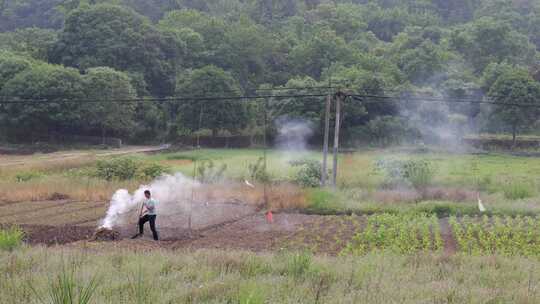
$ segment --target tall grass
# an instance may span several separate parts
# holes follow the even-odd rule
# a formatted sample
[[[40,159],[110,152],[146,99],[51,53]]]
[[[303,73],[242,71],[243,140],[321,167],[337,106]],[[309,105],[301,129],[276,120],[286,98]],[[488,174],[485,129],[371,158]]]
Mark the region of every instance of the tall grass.
[[[520,181],[522,182],[512,181],[502,185],[502,190],[504,194],[505,198],[512,200],[516,200],[528,198],[535,196],[535,190],[533,186],[528,182]]]
[[[0,229],[0,250],[11,251],[21,246],[23,241],[24,233],[21,229],[15,226],[13,226],[6,229]]]
[[[20,304],[35,303],[94,303],[150,303],[154,304],[177,303],[401,303],[540,303],[540,296],[535,287],[540,277],[540,260],[517,257],[510,258],[497,256],[481,257],[457,255],[451,256],[422,253],[412,255],[378,254],[368,254],[355,257],[324,257],[287,254],[259,254],[231,251],[166,252],[162,251],[128,251],[115,246],[100,250],[89,249],[33,248],[27,248],[10,253],[0,251],[0,303]],[[245,272],[248,264],[256,260],[266,266]],[[31,282],[37,293],[28,293],[24,282]],[[75,261],[61,269],[62,257]],[[96,275],[100,278],[99,284],[91,281]]]
[[[73,266],[66,266],[64,263],[61,271],[54,279],[49,280],[48,287],[46,292],[47,296],[43,298],[42,294],[37,291],[32,287],[31,288],[39,302],[43,304],[89,304],[92,300],[99,284],[96,276],[87,283],[78,283],[75,277],[75,270]]]

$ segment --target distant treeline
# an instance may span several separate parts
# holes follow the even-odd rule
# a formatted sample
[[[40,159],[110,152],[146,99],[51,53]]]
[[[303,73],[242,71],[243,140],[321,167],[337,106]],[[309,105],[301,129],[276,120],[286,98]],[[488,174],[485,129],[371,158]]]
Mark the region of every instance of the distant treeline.
[[[342,122],[344,139],[384,145],[413,140],[433,140],[478,131],[520,133],[539,130],[538,107],[519,107],[514,104],[540,104],[539,68],[540,26],[540,3],[536,1],[488,0],[359,0],[353,1],[291,0],[17,0],[0,0],[0,141],[27,142],[52,134],[119,137],[131,143],[172,141],[199,133],[255,137],[263,133],[265,110],[263,102],[252,100],[190,100],[165,98],[173,96],[235,96],[261,94],[272,95],[331,94],[331,89],[306,89],[332,85],[360,95],[397,96],[409,91],[426,97],[426,102],[387,102],[374,96],[345,102]],[[268,135],[276,134],[274,120],[284,115],[310,121],[315,128],[315,136],[320,136],[323,123],[324,96],[269,99],[266,115],[269,121]],[[488,100],[513,106],[483,106],[479,104],[454,101],[475,101]],[[430,98],[445,99],[449,103],[429,102]],[[117,102],[137,98],[147,99],[140,102]]]

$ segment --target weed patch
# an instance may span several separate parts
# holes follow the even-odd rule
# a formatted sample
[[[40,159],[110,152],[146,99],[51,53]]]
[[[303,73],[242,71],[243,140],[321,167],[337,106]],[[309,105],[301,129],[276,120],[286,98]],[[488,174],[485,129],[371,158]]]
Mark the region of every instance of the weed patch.
[[[5,229],[0,229],[0,250],[4,250],[11,251],[21,246],[23,241],[24,233],[21,229],[15,226]]]

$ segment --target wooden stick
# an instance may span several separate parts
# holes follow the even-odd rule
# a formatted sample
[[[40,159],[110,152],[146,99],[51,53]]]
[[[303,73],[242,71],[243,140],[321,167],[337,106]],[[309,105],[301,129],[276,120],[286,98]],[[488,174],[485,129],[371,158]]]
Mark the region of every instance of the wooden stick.
[[[336,110],[335,133],[334,138],[333,161],[333,177],[332,184],[335,189],[337,186],[338,162],[339,144],[340,123],[341,113],[341,96],[337,96],[336,101]]]
[[[325,122],[324,136],[323,145],[323,157],[321,175],[321,185],[322,187],[326,186],[327,172],[327,167],[328,147],[329,135],[330,121],[331,99],[332,98],[329,94],[326,99]]]

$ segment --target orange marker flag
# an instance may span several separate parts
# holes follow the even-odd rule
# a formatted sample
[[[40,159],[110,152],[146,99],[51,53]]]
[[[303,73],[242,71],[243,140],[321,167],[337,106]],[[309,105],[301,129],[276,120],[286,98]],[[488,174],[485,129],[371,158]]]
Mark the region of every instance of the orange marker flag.
[[[273,223],[273,215],[271,210],[269,210],[266,214],[266,219],[268,223]]]

